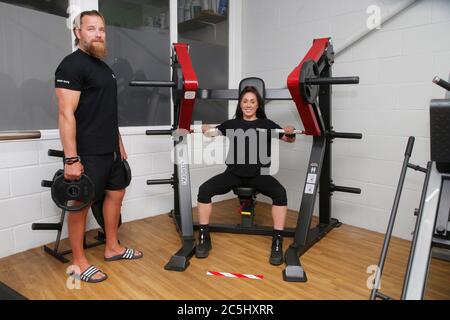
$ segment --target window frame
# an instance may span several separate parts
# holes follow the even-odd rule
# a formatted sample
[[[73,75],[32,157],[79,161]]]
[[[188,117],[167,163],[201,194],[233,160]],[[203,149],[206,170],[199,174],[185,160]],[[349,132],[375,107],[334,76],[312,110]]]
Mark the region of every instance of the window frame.
[[[230,0],[228,9],[229,33],[229,50],[229,65],[228,80],[230,88],[237,88],[242,75],[242,12],[243,0]],[[69,6],[68,11],[70,22],[80,11],[89,10],[98,10],[99,5],[97,0],[69,0]],[[169,0],[170,23],[169,38],[171,43],[176,43],[178,39],[178,31],[177,0]],[[121,135],[144,135],[146,130],[165,129],[171,129],[171,124],[165,125],[139,126],[127,126],[119,128]],[[46,129],[41,131],[41,140],[59,139],[59,129]],[[235,102],[229,102],[229,118],[233,117]],[[73,31],[71,33],[72,51],[75,51]],[[168,57],[170,63],[171,48],[169,48]],[[171,108],[171,123],[173,123],[173,111]],[[173,71],[169,70],[171,76]]]

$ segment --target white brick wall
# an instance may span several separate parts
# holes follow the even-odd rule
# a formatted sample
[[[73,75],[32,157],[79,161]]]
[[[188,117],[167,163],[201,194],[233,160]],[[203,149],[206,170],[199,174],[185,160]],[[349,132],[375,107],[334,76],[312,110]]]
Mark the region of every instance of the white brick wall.
[[[13,198],[6,200],[2,200],[0,204],[2,211],[0,215],[2,218],[0,221],[0,229],[3,229],[26,223],[41,218],[41,203],[39,194],[34,194],[18,197]]]
[[[373,230],[385,232],[400,172],[408,135],[417,136],[411,162],[425,165],[429,157],[429,120],[428,111],[430,99],[444,97],[444,91],[431,83],[431,79],[436,75],[447,79],[450,71],[450,0],[421,0],[411,6],[365,38],[355,44],[336,58],[332,73],[336,76],[359,75],[360,85],[333,86],[333,124],[336,131],[362,132],[364,136],[362,141],[342,140],[336,139],[333,145],[333,179],[336,184],[353,186],[362,188],[362,195],[345,194],[336,192],[333,197],[333,215],[345,223]],[[394,11],[407,0],[394,1],[356,0],[337,1],[325,0],[309,1],[293,0],[278,2],[267,0],[245,0],[243,7],[243,77],[258,76],[264,79],[268,88],[285,87],[286,77],[303,57],[311,45],[313,38],[331,36],[336,48],[356,34],[364,32],[367,17],[366,8],[370,5],[380,5],[382,16]],[[276,176],[288,189],[289,207],[295,211],[299,208],[299,185],[303,186],[303,181],[310,147],[309,138],[301,138],[293,145],[282,145],[281,170]],[[414,223],[413,209],[418,205],[424,174],[409,171],[407,176],[394,234],[409,239]],[[268,116],[280,124],[293,124],[301,128],[293,103],[271,102],[266,108]]]
[[[0,142],[0,258],[18,252],[52,242],[56,239],[56,231],[31,231],[31,224],[35,222],[59,222],[61,211],[52,201],[49,189],[39,186],[42,179],[51,180],[56,170],[61,168],[61,159],[47,156],[48,148],[61,149],[60,139],[51,137],[38,141]],[[143,134],[126,134],[126,129],[122,136],[129,158],[129,162],[132,169],[133,177],[132,183],[127,190],[122,209],[123,222],[131,221],[169,212],[173,207],[173,188],[169,185],[146,186],[147,179],[171,178],[173,169],[171,153],[173,145],[169,136],[146,136],[142,128]],[[223,159],[216,164],[208,165],[203,162],[200,155],[199,163],[192,165],[191,176],[193,205],[196,205],[197,194],[199,185],[215,174],[224,171]],[[216,141],[209,139],[204,145],[201,138],[197,137],[196,143],[191,146],[199,150],[201,155],[204,148],[209,145],[210,149],[215,144],[222,149],[224,140],[220,138]],[[99,228],[91,214],[88,219],[87,229]],[[234,196],[230,194],[214,198],[214,202]],[[64,223],[62,238],[67,238],[67,223]]]
[[[10,189],[9,176],[8,170],[0,170],[0,199],[3,199],[9,197],[10,193]]]
[[[20,142],[5,142],[0,144],[0,168],[9,168],[35,165],[38,164],[38,142],[22,141]]]

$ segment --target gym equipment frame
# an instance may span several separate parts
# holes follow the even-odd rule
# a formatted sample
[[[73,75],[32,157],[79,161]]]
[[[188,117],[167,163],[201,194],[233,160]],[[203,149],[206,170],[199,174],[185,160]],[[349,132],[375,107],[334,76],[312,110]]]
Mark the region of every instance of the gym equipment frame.
[[[361,139],[363,134],[357,133],[335,132],[332,126],[332,84],[359,84],[359,77],[333,77],[331,68],[334,62],[334,53],[331,38],[314,39],[311,49],[287,78],[287,89],[262,89],[262,95],[265,100],[293,100],[304,126],[304,134],[313,137],[313,143],[307,171],[307,175],[303,190],[297,225],[295,229],[287,230],[286,235],[294,236],[294,240],[286,252],[286,268],[283,272],[284,281],[305,282],[307,278],[300,261],[299,257],[334,228],[340,226],[340,221],[331,217],[331,195],[335,191],[359,194],[361,189],[334,185],[331,178],[332,170],[332,153],[331,144],[335,138]],[[187,44],[178,43],[173,45],[172,60],[172,81],[131,81],[130,86],[155,87],[172,87],[174,122],[169,130],[147,130],[147,135],[172,135],[176,149],[175,156],[174,173],[170,179],[147,180],[148,185],[163,184],[171,184],[174,188],[174,208],[170,214],[174,219],[177,229],[181,233],[182,246],[164,267],[168,270],[184,271],[188,266],[195,248],[194,230],[186,137],[191,131],[191,122],[195,99],[228,100],[238,100],[239,89],[210,90],[198,88],[198,81],[189,56]],[[272,229],[267,227],[243,228],[227,225],[211,225],[209,230],[253,234],[271,234]],[[319,224],[310,229],[319,182],[320,184],[319,207]],[[242,80],[252,82],[257,78],[249,78]]]
[[[388,300],[393,299],[379,291],[384,266],[394,225],[405,177],[408,168],[425,173],[419,207],[414,213],[417,217],[414,229],[412,240],[401,296],[401,300],[416,300],[423,299],[427,280],[430,262],[434,248],[444,249],[446,253],[435,256],[450,261],[450,138],[448,127],[450,120],[450,99],[433,99],[430,103],[430,129],[431,159],[425,168],[409,163],[409,159],[412,153],[415,137],[409,137],[404,160],[394,201],[373,285],[370,296],[371,300],[379,299]],[[433,82],[447,90],[450,90],[450,83],[435,76]]]

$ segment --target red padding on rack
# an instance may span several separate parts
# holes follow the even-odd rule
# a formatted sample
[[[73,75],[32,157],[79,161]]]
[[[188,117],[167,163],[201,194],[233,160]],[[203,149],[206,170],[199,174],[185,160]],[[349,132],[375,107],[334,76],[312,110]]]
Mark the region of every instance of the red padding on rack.
[[[303,63],[309,59],[313,59],[317,63],[320,58],[324,53],[329,43],[329,38],[322,38],[318,39],[314,39],[312,47],[310,49],[298,66],[290,73],[287,79],[287,86],[295,103],[304,126],[306,135],[320,136],[322,133],[315,114],[312,105],[303,99],[300,90],[300,73]]]
[[[179,122],[178,128],[183,129],[190,131],[190,127],[198,88],[198,82],[196,74],[194,69],[192,63],[188,50],[189,48],[188,44],[182,43],[174,43],[173,45],[177,59],[180,65],[183,76],[183,93],[180,104],[179,118]]]

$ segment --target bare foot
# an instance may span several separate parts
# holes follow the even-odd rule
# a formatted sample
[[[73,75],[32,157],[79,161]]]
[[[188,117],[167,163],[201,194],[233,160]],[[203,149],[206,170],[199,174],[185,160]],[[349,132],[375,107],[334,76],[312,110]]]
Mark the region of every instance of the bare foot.
[[[82,260],[84,261],[74,261],[73,265],[77,268],[74,271],[75,275],[79,275],[86,271],[90,266],[92,266],[93,265],[89,264],[87,260]],[[108,276],[106,274],[100,271],[92,275],[91,279],[96,280],[104,279]]]
[[[114,247],[105,247],[105,252],[104,257],[107,259],[115,256],[122,255],[124,254],[127,248],[123,247],[118,244]],[[133,255],[135,259],[136,259],[143,256],[143,254],[141,251],[135,250],[134,251]]]

